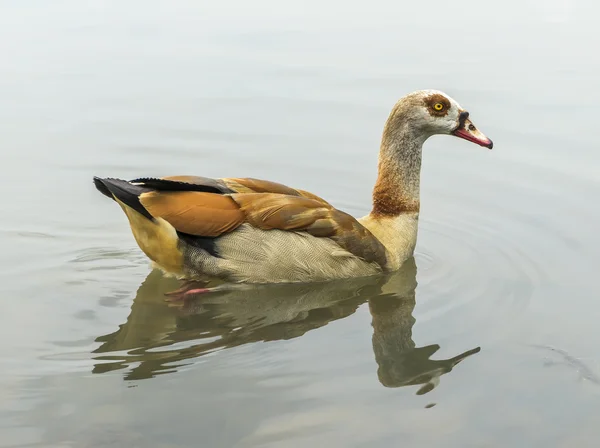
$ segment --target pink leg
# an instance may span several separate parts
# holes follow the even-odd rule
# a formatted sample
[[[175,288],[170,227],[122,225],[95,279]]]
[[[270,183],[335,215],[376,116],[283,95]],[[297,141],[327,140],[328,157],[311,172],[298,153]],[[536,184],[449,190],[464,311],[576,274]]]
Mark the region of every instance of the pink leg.
[[[236,284],[221,284],[217,286],[206,288],[206,282],[191,281],[185,283],[182,287],[177,290],[164,294],[167,296],[167,300],[171,302],[182,301],[192,298],[197,295],[202,294],[234,290],[252,289],[252,285]]]
[[[195,295],[211,291],[210,288],[204,288],[207,282],[199,281],[185,281],[179,289],[166,293],[165,294],[168,301],[175,301],[184,300],[194,296]]]

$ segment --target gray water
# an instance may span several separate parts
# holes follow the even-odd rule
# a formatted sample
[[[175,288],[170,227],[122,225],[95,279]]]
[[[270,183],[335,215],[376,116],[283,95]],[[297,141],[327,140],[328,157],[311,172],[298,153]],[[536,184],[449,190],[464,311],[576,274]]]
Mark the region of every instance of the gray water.
[[[596,2],[575,0],[374,2],[190,1],[0,1],[0,181],[2,188],[0,251],[0,447],[309,447],[548,447],[597,446],[600,433],[600,306],[598,302],[600,159],[597,122],[600,93]],[[208,297],[182,306],[169,306],[162,295],[179,284],[152,271],[133,239],[122,211],[93,188],[92,175],[128,178],[179,174],[263,178],[310,190],[357,217],[368,212],[382,126],[394,102],[409,91],[426,88],[443,89],[469,110],[474,123],[496,143],[493,152],[451,137],[435,136],[424,147],[420,232],[414,262],[392,276],[319,285],[264,287]]]

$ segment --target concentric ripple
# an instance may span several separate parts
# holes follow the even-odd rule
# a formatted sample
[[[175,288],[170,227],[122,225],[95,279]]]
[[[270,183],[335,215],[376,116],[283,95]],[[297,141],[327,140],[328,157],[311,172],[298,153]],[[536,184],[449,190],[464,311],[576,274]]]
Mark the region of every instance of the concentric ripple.
[[[457,221],[463,216],[455,216],[444,221],[422,220],[420,240],[415,256],[417,261],[419,282],[418,299],[426,313],[423,319],[455,313],[478,314],[478,319],[465,319],[465,325],[478,323],[477,327],[481,327],[481,321],[497,320],[501,318],[514,318],[523,312],[529,305],[535,286],[543,276],[536,261],[522,252],[516,243],[496,232],[490,231],[486,221],[482,218],[479,222],[467,221]]]
[[[436,208],[436,204],[428,204],[429,211],[421,214],[419,238],[415,253],[419,285],[417,292],[418,313],[417,321],[422,323],[435,320],[436,325],[444,325],[449,333],[475,332],[479,335],[503,333],[528,309],[536,296],[542,297],[546,288],[552,288],[553,283],[563,270],[562,260],[571,257],[582,259],[585,255],[581,248],[572,244],[570,224],[580,211],[574,208],[572,217],[555,218],[551,229],[540,225],[552,212],[557,200],[567,201],[571,193],[565,188],[563,199],[544,195],[537,191],[521,187],[511,203],[503,206],[501,202],[482,202],[458,195]]]

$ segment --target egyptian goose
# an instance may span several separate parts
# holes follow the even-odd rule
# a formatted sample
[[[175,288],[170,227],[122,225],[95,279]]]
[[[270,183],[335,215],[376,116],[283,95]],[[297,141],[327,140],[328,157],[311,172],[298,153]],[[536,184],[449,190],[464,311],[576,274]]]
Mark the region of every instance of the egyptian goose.
[[[384,127],[379,154],[378,175],[373,192],[373,207],[369,214],[359,219],[337,209],[325,200],[309,192],[273,182],[248,178],[227,178],[215,179],[192,176],[176,176],[161,178],[141,178],[129,181],[94,177],[96,188],[121,206],[127,217],[136,242],[144,253],[164,272],[191,281],[217,277],[231,284],[254,283],[311,282],[370,275],[399,269],[403,262],[412,256],[416,244],[419,207],[420,173],[422,145],[431,136],[437,134],[453,135],[491,149],[494,143],[471,124],[468,113],[454,100],[440,91],[424,90],[407,94],[395,104]]]

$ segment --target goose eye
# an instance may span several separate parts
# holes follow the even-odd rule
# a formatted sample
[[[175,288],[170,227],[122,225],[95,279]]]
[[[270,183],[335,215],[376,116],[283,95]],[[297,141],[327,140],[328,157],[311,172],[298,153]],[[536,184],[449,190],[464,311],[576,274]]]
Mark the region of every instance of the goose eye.
[[[437,103],[434,105],[434,109],[437,111],[442,111],[444,109],[444,105],[441,103]]]

